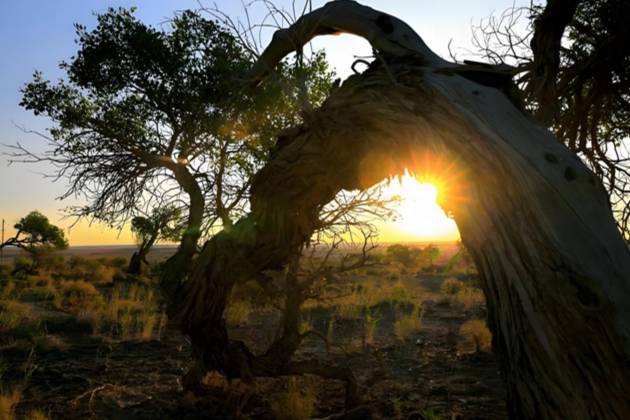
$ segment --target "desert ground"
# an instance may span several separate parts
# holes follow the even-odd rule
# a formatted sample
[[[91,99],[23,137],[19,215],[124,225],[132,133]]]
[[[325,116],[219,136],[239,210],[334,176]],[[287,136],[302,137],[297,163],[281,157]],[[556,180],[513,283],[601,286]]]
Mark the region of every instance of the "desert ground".
[[[2,391],[0,409],[24,418],[92,418],[96,419],[151,418],[340,418],[497,419],[506,417],[504,389],[490,347],[490,334],[485,326],[485,304],[473,266],[452,259],[458,249],[452,244],[439,244],[440,254],[430,266],[404,264],[381,257],[381,264],[346,273],[330,281],[321,298],[306,302],[302,316],[303,329],[315,331],[305,340],[294,358],[298,360],[316,358],[330,364],[350,367],[357,379],[363,400],[359,407],[344,414],[344,383],[309,375],[292,377],[255,379],[252,383],[228,381],[217,373],[206,377],[207,395],[198,398],[184,392],[180,381],[191,360],[189,343],[168,320],[155,278],[160,262],[174,249],[160,246],[152,255],[152,263],[145,275],[133,279],[123,274],[132,247],[77,247],[48,258],[34,275],[16,271],[25,258],[5,253],[0,298],[0,335]],[[273,304],[263,301],[248,283],[234,292],[226,316],[231,335],[246,342],[255,351],[263,351],[276,333],[280,312]],[[376,251],[385,257],[386,244]]]

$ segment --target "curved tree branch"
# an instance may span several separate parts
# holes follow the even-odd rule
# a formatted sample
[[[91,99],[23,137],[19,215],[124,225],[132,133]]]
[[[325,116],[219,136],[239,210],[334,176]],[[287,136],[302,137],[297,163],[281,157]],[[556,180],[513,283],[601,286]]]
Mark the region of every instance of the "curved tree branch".
[[[303,16],[288,28],[279,30],[274,33],[272,41],[260,56],[258,60],[247,76],[247,80],[254,84],[260,83],[286,55],[301,48],[316,36],[344,33],[352,34],[365,38],[372,46],[376,50],[385,55],[398,57],[414,55],[434,67],[452,67],[456,65],[441,58],[428,47],[421,38],[408,24],[397,18],[350,0],[338,0],[327,3],[323,6]]]

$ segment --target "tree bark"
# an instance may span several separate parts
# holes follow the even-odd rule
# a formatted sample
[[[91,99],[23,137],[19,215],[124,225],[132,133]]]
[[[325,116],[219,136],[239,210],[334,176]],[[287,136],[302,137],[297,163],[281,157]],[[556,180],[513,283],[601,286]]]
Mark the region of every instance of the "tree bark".
[[[187,227],[180,242],[180,244],[175,254],[167,259],[162,267],[160,278],[160,287],[168,299],[172,299],[177,290],[186,277],[192,270],[193,262],[193,258],[197,250],[198,241],[201,234],[201,227],[203,222],[204,210],[204,198],[200,187],[196,179],[187,169],[185,165],[175,164],[170,168],[173,172],[177,181],[182,189],[188,194],[190,200],[188,214]]]
[[[627,418],[630,408],[629,342],[630,334],[630,255],[614,223],[607,195],[597,179],[575,154],[555,140],[552,134],[522,112],[495,85],[472,78],[455,65],[446,65],[421,43],[414,49],[398,39],[415,40],[406,24],[354,2],[338,0],[300,19],[291,30],[275,38],[250,78],[258,83],[286,51],[297,47],[314,35],[342,29],[366,36],[382,55],[364,74],[351,76],[275,154],[253,181],[251,214],[207,243],[190,280],[180,287],[173,313],[190,339],[202,369],[218,369],[230,376],[264,375],[267,367],[241,344],[228,339],[222,315],[231,286],[267,270],[281,267],[317,227],[319,210],[341,190],[364,189],[389,176],[402,173],[405,168],[418,173],[431,172],[443,182],[441,205],[454,216],[464,242],[477,264],[488,305],[489,326],[493,334],[493,344],[507,388],[509,413],[512,418],[547,419]],[[287,34],[302,34],[298,41]]]

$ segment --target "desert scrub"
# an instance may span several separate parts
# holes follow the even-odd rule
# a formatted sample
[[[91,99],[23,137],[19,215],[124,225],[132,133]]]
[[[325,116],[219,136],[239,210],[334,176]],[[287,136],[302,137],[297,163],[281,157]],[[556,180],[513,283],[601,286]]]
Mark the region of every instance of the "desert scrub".
[[[474,347],[474,352],[490,352],[491,350],[492,334],[488,329],[485,322],[476,318],[475,320],[470,320],[466,322],[460,327],[459,334],[461,339],[457,346],[461,352],[466,352],[466,348]]]
[[[14,294],[16,291],[16,285],[14,281],[13,280],[9,280],[7,281],[2,283],[2,287],[0,291],[0,299],[4,300],[12,298]]]
[[[453,277],[449,277],[444,280],[441,285],[440,290],[442,294],[449,295],[453,296],[458,294],[464,287],[464,283],[461,281]]]
[[[77,313],[100,302],[102,297],[93,284],[80,280],[60,281],[57,286],[57,291],[53,299],[53,307],[73,313]]]
[[[423,311],[420,306],[416,306],[410,314],[403,314],[398,316],[395,322],[394,327],[395,333],[398,338],[402,341],[409,339],[412,335],[420,330],[422,325],[422,321]]]
[[[314,411],[314,406],[317,399],[312,386],[306,384],[300,390],[299,381],[294,377],[289,377],[286,391],[281,394],[271,403],[271,407],[276,419],[283,420],[303,420],[311,418]]]
[[[0,300],[0,332],[4,332],[12,330],[28,321],[32,321],[34,318],[32,311],[32,307],[30,305],[13,300]]]
[[[121,285],[113,289],[105,304],[93,305],[80,313],[80,317],[90,323],[94,334],[104,334],[110,337],[123,340],[138,339],[146,340],[153,339],[161,324],[161,314],[154,292],[150,287],[138,285],[127,286]]]
[[[35,409],[30,411],[24,416],[25,420],[49,420],[50,418],[43,410],[37,409]]]
[[[373,313],[369,311],[366,311],[363,325],[364,329],[363,334],[363,346],[364,350],[369,346],[374,345],[376,336],[376,332],[379,323],[381,319],[381,315],[379,312]]]
[[[6,264],[0,264],[0,280],[7,279],[11,271],[11,269],[10,265]]]
[[[78,256],[72,256],[67,263],[67,268],[63,274],[67,279],[82,280],[90,281],[90,283],[101,284],[111,283],[115,275],[120,269],[112,265],[108,264],[108,261],[104,259],[90,259]]]
[[[415,306],[416,303],[421,300],[421,296],[417,293],[412,293],[400,280],[393,283],[385,282],[373,282],[361,284],[354,288],[351,293],[346,294],[336,298],[331,299],[336,309],[336,314],[341,318],[360,318],[364,316],[365,311],[384,306],[398,306],[402,305]]]
[[[481,289],[473,287],[466,287],[459,291],[455,296],[456,301],[463,306],[466,310],[471,310],[479,307],[485,303],[485,297]]]

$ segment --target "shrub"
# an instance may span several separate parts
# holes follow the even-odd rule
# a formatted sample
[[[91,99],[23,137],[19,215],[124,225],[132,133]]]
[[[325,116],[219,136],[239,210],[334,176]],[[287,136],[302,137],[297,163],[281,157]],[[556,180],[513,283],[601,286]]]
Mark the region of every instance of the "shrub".
[[[90,306],[100,303],[101,297],[95,287],[95,286],[82,280],[70,280],[66,281],[63,281],[58,284],[57,292],[53,298],[53,306],[58,309],[68,310],[72,312],[78,312]]]
[[[111,283],[115,274],[118,270],[112,266],[108,265],[108,261],[103,259],[90,259],[79,256],[72,256],[68,262],[68,266],[69,268],[65,274],[67,278],[78,280],[80,279],[95,283]]]
[[[21,278],[25,278],[26,274],[31,273],[32,269],[33,262],[29,259],[21,256],[14,259],[13,264],[13,269],[12,274],[17,277]]]
[[[421,307],[417,307],[409,314],[404,314],[396,319],[394,327],[396,336],[402,341],[406,340],[421,329],[423,312]]]
[[[403,265],[408,266],[412,265],[417,258],[418,254],[417,250],[411,249],[406,246],[398,244],[390,245],[386,250],[386,256],[389,261],[395,262]]]
[[[30,292],[33,298],[43,300],[54,299],[57,294],[57,289],[54,280],[48,277],[38,276],[35,281],[35,285],[30,287]]]
[[[111,259],[110,259],[108,263],[109,266],[114,268],[121,269],[126,269],[129,263],[127,258],[125,257],[115,257]]]
[[[149,340],[155,337],[156,329],[160,329],[163,321],[152,289],[144,286],[134,284],[133,286],[119,285],[114,288],[104,304],[102,301],[86,306],[77,316],[91,325],[93,334],[107,333],[110,337],[125,340],[134,339]]]
[[[316,401],[316,397],[311,386],[306,386],[300,391],[298,381],[294,376],[289,379],[287,390],[279,396],[271,403],[271,407],[276,419],[283,420],[302,420],[311,418],[314,410],[314,405]]]
[[[0,332],[3,332],[11,330],[21,325],[26,321],[30,321],[34,319],[31,306],[14,300],[4,300],[0,302]]]
[[[453,277],[449,277],[442,282],[440,289],[441,293],[447,295],[451,295],[453,296],[458,294],[464,287],[464,283],[461,281]]]
[[[474,344],[474,352],[490,352],[491,350],[492,334],[488,329],[484,321],[476,319],[477,320],[470,320],[466,322],[460,327],[459,334],[463,341],[461,343],[460,349],[465,348],[467,344]]]
[[[117,270],[113,267],[103,265],[99,265],[90,273],[90,277],[85,279],[92,282],[98,284],[109,283],[113,282],[114,276],[116,274]]]
[[[481,290],[473,287],[467,287],[459,291],[455,296],[457,301],[461,304],[467,309],[469,310],[473,308],[478,307],[485,303],[485,296]]]
[[[63,255],[45,255],[41,260],[39,264],[39,268],[44,271],[62,273],[66,270],[66,263],[65,259]]]
[[[10,281],[5,282],[2,284],[2,288],[0,291],[0,299],[8,299],[12,297],[14,292],[15,292],[16,286],[14,281],[8,280]]]
[[[8,277],[11,271],[11,269],[10,265],[6,264],[0,264],[0,280],[4,279]]]

